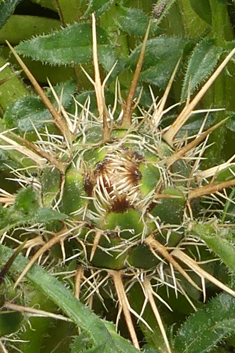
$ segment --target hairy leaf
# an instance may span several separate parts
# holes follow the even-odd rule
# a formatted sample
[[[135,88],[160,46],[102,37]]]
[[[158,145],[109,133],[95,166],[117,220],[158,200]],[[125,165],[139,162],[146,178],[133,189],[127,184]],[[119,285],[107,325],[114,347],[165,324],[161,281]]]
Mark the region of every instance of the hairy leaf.
[[[30,187],[29,187],[25,189],[21,189],[18,193],[15,198],[15,201],[12,210],[12,216],[15,217],[17,213],[21,214],[23,216],[34,216],[34,215],[38,210],[40,206],[39,203],[39,196],[37,192],[37,191]]]
[[[0,233],[24,224],[31,223],[45,223],[57,220],[63,220],[68,217],[65,214],[52,209],[41,208],[39,202],[39,196],[36,190],[30,187],[28,187],[19,191],[15,198],[15,203],[11,206],[7,208],[0,207]]]
[[[83,305],[80,301],[75,298],[71,291],[64,287],[64,285],[47,271],[35,264],[32,269],[28,272],[26,276],[34,286],[44,293],[45,296],[50,299],[61,308],[61,309],[77,326],[86,332],[95,348],[103,345],[103,353],[110,353],[114,352],[121,353],[135,353],[140,352],[132,346],[128,341],[118,335],[115,331],[114,325],[101,320],[87,307]],[[22,271],[28,262],[23,256],[19,255],[16,259],[12,266],[14,271]],[[8,258],[12,255],[13,251],[2,245],[0,245],[0,255],[1,261],[7,262]]]
[[[52,122],[52,118],[51,115],[42,102],[40,97],[31,96],[27,96],[18,100],[11,105],[6,111],[4,117],[5,123],[7,128],[17,128],[21,132],[34,131],[35,129],[39,129],[46,124]],[[69,81],[62,84],[56,86],[54,89],[62,105],[67,110],[73,101],[72,96],[76,90],[76,85],[75,81]],[[51,90],[48,95],[52,103],[56,106],[58,105],[56,102]]]
[[[65,213],[58,212],[58,211],[45,208],[40,208],[36,214],[33,220],[34,221],[38,223],[46,223],[59,220],[63,220],[67,218],[67,215],[63,214]]]
[[[85,349],[88,349],[92,344],[91,340],[90,339],[86,333],[87,332],[83,332],[78,336],[76,337],[71,347],[71,353],[83,353]]]
[[[213,41],[209,40],[205,40],[203,39],[195,48],[190,58],[184,80],[183,85],[181,96],[181,100],[185,100],[188,95],[192,95],[199,85],[203,83],[211,73],[217,64],[218,61],[223,50],[221,47],[214,45]]]
[[[233,132],[235,132],[235,112],[230,112],[229,114],[230,118],[229,119],[226,123],[226,128]]]
[[[165,88],[174,69],[179,59],[182,55],[185,46],[188,40],[168,37],[164,38],[160,37],[159,38],[155,38],[148,41],[147,47],[144,59],[143,67],[140,76],[141,81],[156,85],[163,89]],[[141,46],[135,49],[129,59],[129,63],[131,67],[135,67],[140,50]]]
[[[233,274],[235,274],[235,251],[234,244],[227,239],[229,235],[229,229],[224,235],[220,230],[220,234],[216,234],[211,226],[207,224],[197,224],[193,229],[197,236],[198,236],[205,241],[208,246],[215,254],[219,256],[222,261],[223,261]]]
[[[47,8],[54,11],[57,11],[57,5],[55,1],[53,0],[31,0],[31,2],[38,4],[40,3],[40,7],[41,5],[42,7]]]
[[[214,298],[210,302],[197,312],[189,317],[186,321],[180,328],[175,338],[174,346],[177,352],[184,353],[205,353],[212,349],[219,342],[230,335],[235,332],[235,298],[234,298],[227,294],[222,294]]]
[[[11,15],[14,11],[17,5],[20,1],[21,0],[8,0],[4,1],[1,1],[0,4],[0,28],[2,28],[3,27],[7,20]]]
[[[19,44],[16,48],[19,54],[32,57],[34,60],[38,60],[53,65],[71,65],[91,62],[92,58],[92,47],[91,26],[87,23],[76,23],[57,32],[47,35],[37,37]],[[115,61],[115,55],[111,45],[109,43],[108,36],[105,30],[99,27],[97,29],[99,59],[101,63],[106,70],[110,70]]]
[[[122,7],[121,10],[121,15],[118,19],[119,24],[121,29],[125,32],[131,35],[131,34],[135,35],[144,36],[148,23],[148,17],[141,11],[137,9],[134,9]]]
[[[113,0],[90,0],[89,3],[88,8],[84,15],[86,16],[92,14],[94,12],[96,12],[96,15],[100,15],[104,12],[110,7],[113,2]]]

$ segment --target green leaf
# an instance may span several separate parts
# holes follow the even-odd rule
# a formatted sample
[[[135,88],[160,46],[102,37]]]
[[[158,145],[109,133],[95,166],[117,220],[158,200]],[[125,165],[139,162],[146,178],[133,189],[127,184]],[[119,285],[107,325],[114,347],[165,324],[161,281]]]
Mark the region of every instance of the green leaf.
[[[115,331],[113,324],[100,320],[89,308],[85,306],[78,300],[74,296],[71,291],[65,288],[63,284],[41,267],[34,265],[26,276],[31,283],[37,288],[44,293],[45,296],[50,299],[80,328],[86,332],[94,347],[98,347],[103,345],[103,353],[136,353],[140,352],[132,346],[128,341],[118,335]],[[22,271],[28,262],[21,254],[15,260],[12,266],[12,271]],[[13,251],[2,245],[0,245],[0,258],[2,262],[7,262],[8,258],[12,255]]]
[[[58,220],[58,221],[66,219],[68,217],[66,214],[59,212],[55,210],[44,208],[40,208],[39,200],[39,196],[37,191],[31,187],[20,190],[16,196],[14,204],[11,207],[4,209],[1,205],[0,210],[0,227],[1,233],[7,230],[14,228],[23,224],[46,223]]]
[[[66,214],[59,212],[55,210],[44,208],[40,208],[33,219],[31,220],[40,223],[46,223],[58,220],[59,221],[68,218],[68,217]]]
[[[138,9],[135,9],[122,7],[121,10],[121,15],[118,19],[118,21],[119,25],[122,30],[130,35],[133,35],[142,36],[145,34],[148,23],[148,18],[143,12]]]
[[[26,241],[22,243],[21,244],[14,252],[8,260],[0,271],[0,286],[3,282],[5,277],[13,263],[15,259],[19,254],[24,247]]]
[[[84,15],[85,16],[87,16],[93,13],[94,12],[96,12],[97,17],[98,16],[102,14],[104,12],[110,7],[113,2],[113,0],[90,0],[89,3],[88,8]]]
[[[229,236],[228,230],[224,235],[220,230],[218,235],[209,224],[198,224],[193,227],[193,230],[197,236],[198,236],[205,241],[208,246],[214,253],[220,257],[220,258],[230,270],[234,275],[235,273],[235,249],[234,244],[230,242],[225,238]]]
[[[47,35],[37,37],[19,44],[16,48],[19,54],[32,57],[34,60],[38,60],[53,65],[68,65],[72,66],[75,64],[87,63],[92,61],[92,45],[91,26],[87,23],[76,23],[57,32]],[[105,30],[100,27],[97,27],[98,48],[99,56],[99,60],[106,70],[110,70],[115,61],[115,55],[112,46],[109,44],[108,35]]]
[[[118,346],[119,352],[122,353],[137,353],[140,351],[135,348],[134,348],[132,344],[130,344],[129,340],[126,339],[119,335],[116,330],[115,326],[112,322],[106,321],[104,320],[103,322],[114,340]],[[113,353],[112,349],[110,353]]]
[[[235,298],[223,293],[212,300],[197,312],[189,317],[180,328],[175,338],[174,347],[177,352],[184,353],[204,353],[209,351],[225,338],[235,332]]]
[[[226,128],[233,132],[235,132],[235,112],[230,112],[229,114],[230,118],[229,119],[226,123]]]
[[[75,169],[71,169],[67,171],[65,179],[64,193],[60,207],[61,211],[69,215],[82,207],[84,207],[86,201],[86,195],[84,189],[84,178],[82,174]]]
[[[192,7],[195,12],[199,17],[210,25],[211,25],[212,19],[211,9],[209,0],[190,0],[191,7]]]
[[[11,15],[14,11],[17,5],[20,1],[21,0],[9,0],[5,1],[1,1],[0,4],[0,28],[2,28],[6,22],[7,20]]]
[[[54,11],[58,11],[58,8],[56,2],[53,1],[55,0],[31,0],[31,2],[38,4],[40,4],[40,6],[47,8]]]
[[[235,166],[233,165],[232,165],[220,171],[216,174],[215,179],[214,177],[215,182],[221,182],[230,180],[234,179]],[[231,207],[233,204],[234,206],[233,200],[230,200]],[[235,217],[235,214],[234,215]]]
[[[104,352],[105,344],[104,342],[104,344],[88,349],[82,353],[102,353]]]
[[[16,196],[14,204],[12,208],[12,215],[15,219],[16,215],[21,214],[23,218],[25,216],[27,217],[34,216],[37,211],[38,211],[39,207],[39,196],[37,191],[30,187],[29,187],[25,189],[21,189],[19,192]]]
[[[52,203],[56,196],[59,192],[61,184],[61,176],[59,170],[52,167],[44,167],[40,178],[42,197],[42,201],[44,206],[47,207],[51,207]]]
[[[71,353],[83,353],[85,349],[89,349],[87,348],[92,345],[92,343],[88,336],[87,336],[86,332],[82,332],[79,336],[75,337],[75,339],[71,347]]]
[[[166,38],[158,37],[160,38],[149,39],[145,53],[143,67],[140,76],[140,80],[147,83],[156,85],[163,89],[165,88],[179,59],[182,56],[184,48],[187,43],[187,40],[183,39],[167,37]],[[129,64],[133,70],[136,65],[138,58],[140,52],[141,46],[140,46],[134,50],[129,59]]]
[[[203,39],[195,48],[190,58],[186,72],[181,95],[181,100],[185,100],[188,96],[193,94],[197,87],[203,83],[211,73],[216,66],[221,54],[223,50],[222,48],[214,45],[214,41],[212,40]]]
[[[0,204],[0,220],[1,220],[6,217],[6,216],[8,212],[9,211]]]
[[[7,128],[17,128],[19,132],[35,131],[35,128],[39,130],[43,126],[47,123],[47,124],[52,123],[52,118],[48,110],[47,110],[39,97],[27,96],[20,99],[15,102],[9,107],[8,107],[4,116]]]
[[[190,119],[188,119],[186,123],[183,125],[178,134],[179,139],[180,137],[183,138],[187,133],[189,136],[193,136],[193,135],[198,133],[198,132],[204,123],[204,130],[208,129],[209,128],[214,124],[215,124],[215,115],[212,111],[210,114],[209,112],[205,123],[205,115],[204,113],[198,114],[200,113],[195,114],[191,114]],[[168,119],[165,120],[166,124]]]
[[[53,121],[52,117],[48,110],[42,102],[40,98],[41,97],[27,96],[16,101],[11,105],[7,109],[4,116],[5,124],[8,129],[17,127],[16,128],[21,132],[35,131],[35,128],[39,129],[46,124],[52,123]],[[58,96],[64,108],[68,109],[70,105],[73,101],[72,96],[76,90],[76,85],[75,81],[69,81],[62,84],[56,86],[54,89]],[[57,106],[57,104],[54,97],[50,90],[48,97],[55,106]]]

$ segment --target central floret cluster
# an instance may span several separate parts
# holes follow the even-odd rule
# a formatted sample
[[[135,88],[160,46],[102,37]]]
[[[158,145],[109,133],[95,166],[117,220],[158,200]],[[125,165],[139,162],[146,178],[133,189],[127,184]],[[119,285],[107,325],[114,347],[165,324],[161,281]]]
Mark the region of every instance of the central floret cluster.
[[[84,172],[82,176],[84,189],[89,206],[86,208],[91,210],[97,214],[97,218],[105,219],[112,214],[124,214],[129,210],[136,211],[139,215],[139,223],[143,222],[146,228],[148,223],[158,222],[158,224],[168,223],[177,224],[183,221],[183,212],[186,202],[186,187],[193,183],[189,178],[191,167],[183,161],[177,161],[171,166],[167,168],[167,159],[172,153],[171,149],[165,143],[161,141],[157,144],[155,139],[149,137],[147,143],[144,138],[141,144],[136,137],[127,136],[121,139],[121,143],[117,143],[113,146],[107,145],[102,146],[94,151],[83,152],[83,162],[79,161],[79,166],[83,165]],[[87,211],[85,219],[89,218],[89,213]],[[169,214],[173,210],[172,215],[169,220]],[[163,215],[166,210],[167,214]]]
[[[134,152],[127,149],[113,154],[107,154],[104,160],[96,165],[94,172],[94,177],[96,181],[93,191],[94,196],[99,202],[98,208],[103,206],[104,211],[106,209],[115,212],[123,212],[130,208],[136,208],[137,204],[140,200],[140,192],[139,183],[142,179],[142,175],[139,169],[140,162],[143,158],[143,156],[134,151]]]

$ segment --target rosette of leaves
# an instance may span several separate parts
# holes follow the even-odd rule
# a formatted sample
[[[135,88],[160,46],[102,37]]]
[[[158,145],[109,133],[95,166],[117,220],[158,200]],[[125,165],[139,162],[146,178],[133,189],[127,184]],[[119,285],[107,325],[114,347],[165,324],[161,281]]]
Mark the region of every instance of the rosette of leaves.
[[[116,53],[110,45],[107,35],[102,28],[96,29],[93,16],[93,35],[88,34],[89,24],[72,25],[54,34],[24,43],[16,48],[23,54],[34,55],[36,51],[50,62],[50,54],[44,51],[50,44],[52,53],[56,42],[61,44],[57,55],[67,54],[67,61],[64,55],[60,62],[68,65],[72,55],[76,64],[81,62],[80,54],[89,62],[93,56],[94,75],[88,75],[89,67],[82,69],[94,87],[94,93],[75,96],[75,109],[73,109],[71,96],[75,92],[74,81],[52,88],[48,98],[16,55],[28,77],[34,85],[46,108],[42,104],[38,98],[25,97],[7,109],[2,126],[1,148],[4,159],[3,167],[4,173],[11,174],[18,185],[16,194],[10,191],[10,186],[1,191],[1,232],[12,240],[26,241],[27,255],[34,251],[32,258],[18,279],[19,283],[33,263],[42,257],[45,263],[52,261],[54,270],[61,266],[75,277],[74,285],[70,282],[76,297],[90,305],[99,314],[109,315],[111,320],[118,319],[121,328],[125,320],[133,345],[139,349],[142,335],[159,350],[171,352],[174,348],[170,342],[165,328],[177,318],[177,306],[181,302],[187,315],[199,305],[199,298],[206,298],[206,280],[233,295],[233,291],[222,282],[226,277],[223,272],[220,282],[212,275],[217,267],[211,265],[212,255],[206,251],[206,244],[215,251],[230,269],[234,269],[231,243],[232,230],[222,222],[232,219],[232,196],[228,198],[225,190],[234,185],[233,166],[232,159],[207,169],[202,166],[207,137],[222,125],[200,120],[199,130],[191,123],[188,137],[186,125],[193,114],[200,112],[194,109],[235,52],[230,53],[192,99],[188,99],[181,111],[165,129],[162,122],[170,109],[166,104],[176,71],[177,57],[173,57],[171,66],[173,73],[160,101],[156,101],[151,90],[152,101],[149,108],[144,108],[141,100],[147,90],[136,96],[137,85],[139,78],[144,82],[153,83],[148,77],[154,77],[150,65],[156,43],[161,44],[161,38],[147,40],[147,35],[142,47],[133,52],[129,60],[130,66],[137,62],[134,77],[130,82],[129,92],[124,101],[125,81],[114,84],[114,78],[125,70],[127,64],[121,60],[115,65]],[[210,41],[202,41],[194,52],[188,72],[192,73],[198,59],[203,68],[203,50],[216,59],[202,79],[192,77],[193,88],[202,82],[215,65],[222,50],[212,47]],[[82,35],[83,46],[68,49],[69,40]],[[171,39],[171,49],[176,43],[180,53],[184,49],[185,41]],[[103,80],[98,61],[108,74]],[[222,339],[228,335],[230,325],[219,338]],[[176,338],[176,347],[183,347],[183,343]],[[214,111],[210,109],[203,112],[213,116]],[[62,264],[56,264],[55,258],[62,258]],[[174,309],[172,315],[165,314],[170,308]],[[197,261],[205,261],[206,265],[201,267]],[[113,308],[113,301],[117,303],[117,313]],[[120,16],[120,26],[126,27]],[[96,105],[89,99],[93,94]],[[56,65],[56,54],[51,60]],[[18,135],[8,129],[17,129]],[[108,9],[100,7],[103,13]],[[206,349],[214,346],[211,342]],[[140,326],[142,334],[136,329]],[[94,4],[90,4],[92,13]]]

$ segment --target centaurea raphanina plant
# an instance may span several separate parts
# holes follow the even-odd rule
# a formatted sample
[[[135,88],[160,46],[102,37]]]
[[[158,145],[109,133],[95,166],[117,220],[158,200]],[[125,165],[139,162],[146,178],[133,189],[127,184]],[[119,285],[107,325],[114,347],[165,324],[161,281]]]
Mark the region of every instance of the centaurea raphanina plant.
[[[200,248],[203,244],[203,232],[217,233],[227,227],[210,215],[210,210],[200,208],[199,200],[205,208],[204,198],[210,196],[211,204],[218,193],[223,197],[223,190],[233,186],[235,182],[232,170],[233,160],[208,170],[200,171],[200,164],[206,145],[204,141],[221,123],[204,130],[203,125],[196,136],[177,139],[177,133],[195,111],[196,106],[234,54],[235,49],[226,57],[192,100],[187,100],[183,109],[172,125],[162,131],[158,127],[161,120],[167,110],[166,102],[177,68],[173,74],[163,96],[158,103],[153,97],[153,104],[148,111],[141,110],[142,116],[136,118],[134,110],[139,104],[133,100],[143,60],[148,35],[147,31],[127,99],[120,97],[117,83],[115,105],[121,103],[121,112],[117,120],[113,119],[114,113],[105,103],[105,86],[111,73],[101,82],[98,60],[95,18],[93,14],[92,20],[94,80],[88,75],[95,89],[98,115],[94,116],[89,109],[89,97],[80,114],[71,115],[62,107],[60,98],[52,88],[59,107],[54,107],[16,53],[12,50],[23,70],[52,116],[57,132],[50,133],[47,128],[42,132],[35,127],[36,139],[32,142],[9,131],[0,134],[2,151],[18,151],[21,156],[21,169],[11,171],[20,187],[16,196],[1,190],[2,233],[6,237],[14,238],[14,233],[8,234],[14,228],[30,237],[32,233],[39,235],[26,243],[25,247],[31,249],[35,245],[41,245],[16,281],[18,285],[32,265],[56,244],[60,244],[63,262],[76,261],[74,290],[76,297],[86,300],[91,306],[96,295],[104,302],[108,295],[118,303],[117,320],[123,313],[132,342],[137,349],[141,347],[136,333],[135,320],[150,331],[154,329],[144,314],[146,306],[150,306],[165,343],[166,352],[173,352],[158,308],[159,301],[170,307],[159,293],[162,287],[186,298],[195,309],[195,306],[185,283],[187,282],[206,299],[206,280],[235,297],[235,292],[203,269],[195,259],[201,253]],[[228,179],[218,182],[217,175],[226,168],[230,174]],[[142,293],[137,306],[132,289],[137,286]],[[199,276],[201,284],[192,276],[191,271]],[[201,225],[204,231],[197,230]]]

